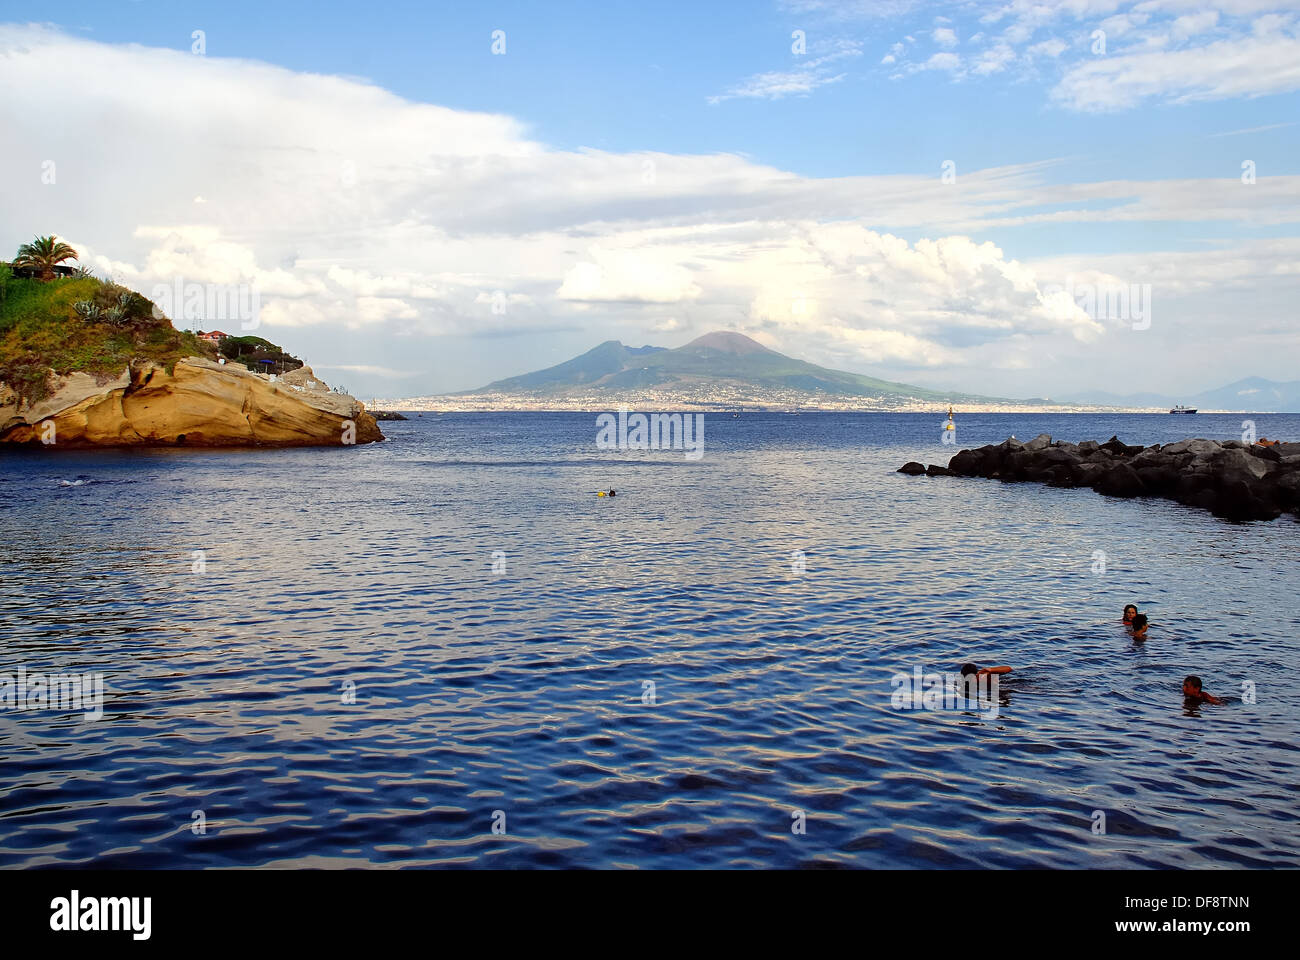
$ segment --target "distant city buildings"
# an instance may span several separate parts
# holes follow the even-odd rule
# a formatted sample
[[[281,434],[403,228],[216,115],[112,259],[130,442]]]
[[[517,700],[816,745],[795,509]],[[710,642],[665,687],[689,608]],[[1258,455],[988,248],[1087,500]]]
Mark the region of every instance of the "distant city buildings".
[[[548,411],[603,412],[624,404],[635,411],[698,412],[724,414],[739,412],[847,412],[934,413],[941,420],[936,422],[936,430],[949,407],[946,402],[903,396],[836,396],[805,391],[776,389],[759,393],[755,390],[714,386],[693,390],[650,391],[638,394],[594,391],[589,394],[570,394],[558,396],[494,393],[485,393],[374,400],[377,407],[390,410],[442,412],[507,411]],[[963,413],[1025,412],[1039,410],[1086,412],[1116,408],[1044,403],[955,403],[957,422]]]

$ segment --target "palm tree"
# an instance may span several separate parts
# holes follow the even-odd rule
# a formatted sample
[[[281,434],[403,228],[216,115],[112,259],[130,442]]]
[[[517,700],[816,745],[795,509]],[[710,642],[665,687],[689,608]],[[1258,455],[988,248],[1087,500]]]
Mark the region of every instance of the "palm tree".
[[[54,266],[64,261],[78,258],[78,253],[71,246],[51,236],[34,238],[33,242],[21,245],[11,266],[33,269],[37,271],[42,282],[47,282],[55,277]]]

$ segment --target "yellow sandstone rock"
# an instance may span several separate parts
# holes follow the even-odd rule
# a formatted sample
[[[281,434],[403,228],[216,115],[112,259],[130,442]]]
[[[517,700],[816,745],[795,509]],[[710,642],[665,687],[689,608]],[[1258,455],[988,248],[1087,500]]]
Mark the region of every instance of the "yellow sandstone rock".
[[[0,443],[38,443],[51,436],[55,447],[155,445],[220,446],[288,446],[360,444],[384,440],[374,418],[352,396],[332,393],[305,368],[288,382],[273,380],[235,364],[221,364],[192,356],[177,362],[171,374],[156,364],[140,365],[105,383],[80,372],[57,380],[55,392],[45,400],[26,408],[12,392],[0,386]]]

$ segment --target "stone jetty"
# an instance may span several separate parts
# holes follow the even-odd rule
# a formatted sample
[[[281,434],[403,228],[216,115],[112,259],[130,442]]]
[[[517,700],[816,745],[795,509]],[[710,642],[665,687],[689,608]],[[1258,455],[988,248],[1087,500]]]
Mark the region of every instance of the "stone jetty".
[[[1118,497],[1158,497],[1209,510],[1219,517],[1234,520],[1270,520],[1289,512],[1300,518],[1300,442],[1265,446],[1233,440],[1223,441],[1191,439],[1165,445],[1133,446],[1112,437],[1107,442],[1085,441],[1078,444],[1058,441],[1045,434],[1023,443],[1012,437],[1002,443],[958,451],[946,467],[909,462],[898,471],[912,475],[978,477],[1008,481],[1037,482],[1060,487],[1089,487],[1101,494]]]

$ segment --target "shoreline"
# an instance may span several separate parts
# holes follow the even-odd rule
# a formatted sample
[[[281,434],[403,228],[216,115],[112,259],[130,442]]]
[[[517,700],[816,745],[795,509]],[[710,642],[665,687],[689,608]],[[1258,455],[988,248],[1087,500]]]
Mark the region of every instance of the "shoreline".
[[[947,417],[947,406],[916,405],[882,408],[854,406],[791,406],[775,404],[719,404],[689,403],[670,404],[657,401],[636,401],[618,400],[607,404],[585,401],[562,405],[552,402],[506,404],[469,403],[465,404],[435,402],[436,398],[409,398],[400,400],[379,400],[383,410],[410,413],[603,413],[625,405],[631,410],[646,412],[680,412],[726,414],[791,413],[926,414]],[[1239,415],[1248,416],[1281,416],[1300,415],[1300,411],[1220,410],[1203,409],[1194,415],[1170,414],[1167,408],[1129,408],[1073,406],[1066,408],[1044,406],[972,405],[955,408],[956,415],[985,414],[1101,415],[1117,414],[1175,416]]]

